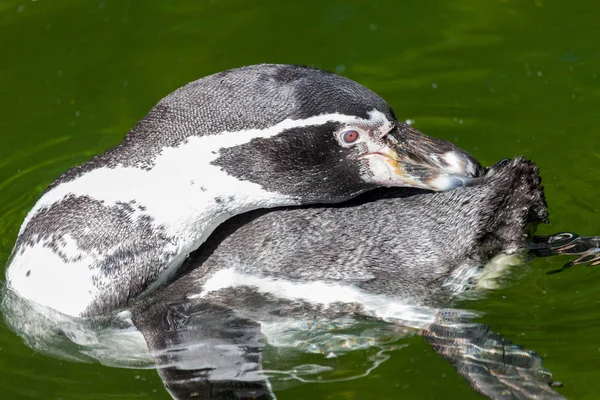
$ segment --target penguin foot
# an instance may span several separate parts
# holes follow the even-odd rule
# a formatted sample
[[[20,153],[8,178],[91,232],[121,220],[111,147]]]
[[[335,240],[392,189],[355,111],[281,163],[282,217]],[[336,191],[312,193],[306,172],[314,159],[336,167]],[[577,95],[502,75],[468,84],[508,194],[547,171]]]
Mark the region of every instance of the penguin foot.
[[[557,234],[548,236],[534,236],[533,240],[529,247],[530,254],[540,257],[544,257],[556,255],[578,255],[579,257],[566,263],[561,269],[548,272],[548,274],[553,274],[564,270],[576,265],[587,264],[590,266],[600,265],[600,236],[579,236],[576,234],[568,232],[562,232]]]

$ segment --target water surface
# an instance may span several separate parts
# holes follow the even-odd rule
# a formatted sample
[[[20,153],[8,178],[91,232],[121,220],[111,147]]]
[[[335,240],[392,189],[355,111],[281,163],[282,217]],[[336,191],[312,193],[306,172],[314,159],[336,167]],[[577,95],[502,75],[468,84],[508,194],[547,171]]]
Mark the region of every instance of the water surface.
[[[331,70],[361,82],[386,98],[401,119],[410,119],[418,130],[456,143],[488,165],[502,158],[523,154],[540,165],[553,224],[541,227],[542,234],[565,230],[600,235],[600,216],[598,212],[600,144],[600,49],[598,34],[599,2],[585,1],[446,0],[376,1],[178,1],[22,1],[0,0],[0,229],[0,263],[4,266],[23,218],[44,189],[59,173],[118,143],[129,128],[163,96],[190,80],[228,68],[262,62],[301,63]],[[544,364],[565,387],[559,391],[571,399],[595,399],[600,375],[600,269],[579,267],[554,276],[545,273],[564,264],[566,259],[539,259],[515,269],[503,288],[489,293],[485,299],[463,302],[460,306],[486,313],[481,320],[511,340],[544,356]],[[4,398],[85,399],[125,398],[169,399],[155,371],[111,368],[97,364],[63,361],[34,352],[4,325],[0,325],[0,390]],[[329,399],[478,398],[446,362],[415,336],[397,341],[387,359],[365,377],[336,383],[305,383],[277,392],[280,399],[325,398]],[[350,375],[379,361],[373,349],[349,352],[338,360],[340,373]],[[270,368],[278,366],[278,353],[267,353]]]

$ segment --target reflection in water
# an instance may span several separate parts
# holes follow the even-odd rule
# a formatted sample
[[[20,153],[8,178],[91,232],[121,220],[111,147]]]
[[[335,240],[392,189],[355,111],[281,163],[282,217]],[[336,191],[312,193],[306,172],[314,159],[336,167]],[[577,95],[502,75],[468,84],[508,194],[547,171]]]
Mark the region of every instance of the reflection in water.
[[[83,361],[95,359],[106,365],[138,368],[156,365],[167,389],[175,399],[206,398],[274,398],[273,390],[292,382],[337,381],[365,376],[389,357],[388,351],[403,348],[402,339],[420,333],[435,351],[448,360],[476,391],[492,398],[563,398],[551,388],[551,374],[542,368],[540,356],[508,342],[485,325],[472,321],[479,316],[467,310],[449,309],[456,297],[469,297],[503,274],[505,263],[488,261],[497,254],[522,255],[528,247],[527,233],[548,215],[536,167],[522,158],[500,162],[487,170],[480,185],[442,193],[396,190],[373,192],[342,207],[284,209],[276,211],[259,211],[234,218],[218,229],[172,282],[113,318],[87,320],[72,318],[27,303],[5,290],[3,302],[4,320],[34,348],[64,358]],[[559,235],[532,240],[531,252],[538,255],[587,253],[598,239]],[[357,348],[374,352],[361,371],[345,372],[339,360]],[[277,348],[275,369],[262,359],[267,345]],[[318,361],[293,363],[296,354],[308,354]]]
[[[339,382],[364,377],[404,347],[403,338],[421,333],[435,351],[450,361],[475,389],[491,398],[503,398],[508,386],[521,394],[521,398],[564,398],[551,389],[551,374],[541,366],[541,359],[535,352],[524,350],[506,341],[487,326],[473,321],[479,314],[459,309],[431,309],[435,320],[422,330],[406,326],[354,319],[311,321],[288,319],[258,325],[254,321],[235,318],[227,311],[187,308],[181,320],[171,314],[160,320],[153,319],[152,324],[166,323],[149,327],[139,323],[152,347],[164,348],[153,353],[160,366],[159,372],[172,396],[177,399],[202,398],[273,398],[272,386],[278,389],[309,382]],[[125,313],[113,319],[94,322],[62,315],[52,310],[36,306],[5,289],[2,306],[6,322],[23,337],[28,345],[41,352],[70,361],[90,362],[96,360],[106,366],[128,368],[154,368],[154,363],[143,337]],[[339,358],[354,350],[366,350],[369,354],[361,369],[344,370]],[[260,356],[264,343],[256,338],[265,338],[268,344],[277,348],[278,369],[261,369]],[[302,353],[320,354],[317,364],[293,364]]]
[[[51,309],[23,299],[3,285],[2,308],[5,323],[12,329],[20,334],[28,345],[38,351],[58,358],[72,361],[89,362],[97,361],[107,366],[127,368],[153,368],[153,361],[142,336],[132,323],[125,312],[113,317],[100,320],[89,320],[68,316]]]
[[[463,310],[440,310],[435,322],[424,333],[425,341],[432,345],[433,349],[452,364],[458,373],[462,375],[476,391],[493,399],[565,399],[552,389],[553,383],[551,373],[542,367],[542,359],[537,353],[523,349],[494,332],[488,326],[472,322],[473,314]]]

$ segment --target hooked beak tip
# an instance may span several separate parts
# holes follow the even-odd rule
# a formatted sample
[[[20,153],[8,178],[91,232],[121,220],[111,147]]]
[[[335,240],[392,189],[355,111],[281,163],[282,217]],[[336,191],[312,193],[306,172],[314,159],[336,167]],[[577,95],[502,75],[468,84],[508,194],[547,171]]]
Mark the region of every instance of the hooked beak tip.
[[[481,178],[475,177],[466,176],[458,175],[452,175],[441,175],[426,183],[433,190],[440,191],[444,191],[451,190],[456,188],[461,187],[471,186],[477,183]]]
[[[436,191],[443,191],[476,184],[483,173],[484,169],[472,155],[449,142],[439,139],[429,137],[404,124],[399,125],[386,136],[387,149],[377,153],[387,156],[386,163],[391,166],[390,170],[391,180],[404,186],[411,186]]]
[[[476,159],[469,154],[460,150],[452,150],[444,153],[423,158],[421,162],[415,164],[409,160],[397,161],[403,165],[402,169],[406,175],[407,179],[415,183],[415,186],[434,191],[445,191],[454,189],[460,187],[471,186],[478,183],[483,172],[483,168]]]
[[[460,150],[453,150],[445,153],[441,156],[443,163],[444,164],[439,166],[442,171],[452,175],[455,174],[467,178],[480,176],[483,172],[483,168],[477,160],[467,152]]]

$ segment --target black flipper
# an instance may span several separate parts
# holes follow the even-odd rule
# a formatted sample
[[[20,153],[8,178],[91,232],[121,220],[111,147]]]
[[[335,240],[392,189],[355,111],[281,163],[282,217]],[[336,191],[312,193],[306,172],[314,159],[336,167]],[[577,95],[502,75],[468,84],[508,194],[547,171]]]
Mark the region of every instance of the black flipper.
[[[567,232],[560,233],[548,236],[534,236],[529,248],[530,253],[539,257],[543,257],[557,255],[579,255],[580,257],[565,264],[562,269],[550,272],[555,273],[571,267],[575,265],[588,264],[592,266],[600,264],[600,236],[579,236],[573,233]]]
[[[523,399],[547,399],[556,400],[565,398],[553,390],[551,386],[559,386],[552,381],[551,373],[541,366],[542,358],[535,352],[523,349],[491,331],[489,326],[471,321],[477,314],[463,310],[448,309],[439,311],[435,322],[423,332],[425,340],[433,349],[454,366],[457,372],[463,376],[474,390],[494,400]]]
[[[176,400],[193,399],[254,399],[269,400],[275,398],[266,379],[261,372],[261,360],[260,325],[254,321],[238,316],[231,310],[204,302],[191,300],[183,304],[161,304],[155,302],[133,310],[133,322],[142,333],[155,359],[159,374],[171,396]]]

